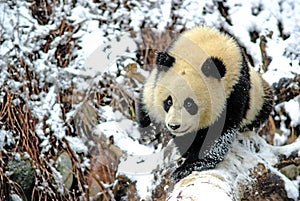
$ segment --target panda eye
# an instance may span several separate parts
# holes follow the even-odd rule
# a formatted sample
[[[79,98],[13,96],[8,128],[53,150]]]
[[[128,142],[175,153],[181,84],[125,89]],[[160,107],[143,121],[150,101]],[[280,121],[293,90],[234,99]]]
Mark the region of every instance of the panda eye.
[[[163,106],[165,111],[168,112],[170,108],[173,104],[172,98],[173,97],[169,96],[168,97],[165,101],[164,99]]]
[[[168,99],[166,103],[168,106],[172,106],[172,99]]]
[[[187,108],[191,108],[192,106],[192,102],[188,101],[185,106]]]
[[[188,98],[186,99],[185,99],[184,103],[184,107],[191,115],[195,115],[198,111],[198,106],[196,104],[193,100],[194,99]]]

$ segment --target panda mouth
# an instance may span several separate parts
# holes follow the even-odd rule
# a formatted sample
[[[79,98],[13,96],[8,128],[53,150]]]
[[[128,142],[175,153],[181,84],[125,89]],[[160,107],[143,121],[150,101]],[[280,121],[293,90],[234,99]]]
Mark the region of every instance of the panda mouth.
[[[186,129],[182,130],[178,131],[180,130],[176,131],[177,130],[173,131],[175,130],[170,131],[173,135],[177,136],[181,136],[186,134],[189,133],[191,128],[189,127]]]

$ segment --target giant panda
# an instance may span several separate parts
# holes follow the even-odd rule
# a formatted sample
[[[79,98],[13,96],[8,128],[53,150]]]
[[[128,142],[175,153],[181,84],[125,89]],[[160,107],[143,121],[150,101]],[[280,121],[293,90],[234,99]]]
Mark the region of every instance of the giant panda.
[[[184,32],[171,43],[164,52],[156,52],[156,67],[151,72],[144,85],[142,94],[141,125],[145,127],[152,122],[163,123],[173,136],[185,160],[173,173],[173,179],[179,180],[194,171],[199,171],[213,168],[224,158],[237,134],[246,129],[251,129],[260,125],[267,119],[272,109],[272,93],[267,83],[262,79],[261,75],[252,69],[247,63],[237,42],[234,38],[211,27],[203,26],[197,26]]]

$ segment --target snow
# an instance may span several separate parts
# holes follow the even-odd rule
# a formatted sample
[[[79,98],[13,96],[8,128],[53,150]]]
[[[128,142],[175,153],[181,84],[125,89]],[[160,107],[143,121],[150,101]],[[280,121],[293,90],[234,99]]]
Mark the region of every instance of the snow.
[[[287,193],[287,196],[292,199],[296,200],[298,199],[300,195],[299,194],[298,185],[295,185],[293,181],[289,180],[288,178],[283,175],[281,175],[281,179],[284,181],[285,185],[285,189]],[[274,171],[276,171],[275,169]]]
[[[284,77],[289,78],[293,78],[295,75],[300,73],[300,68],[298,62],[297,64],[292,61],[289,58],[283,57],[285,49],[288,47],[289,41],[292,39],[288,39],[285,43],[273,41],[274,40],[268,40],[268,50],[274,50],[270,52],[270,56],[272,57],[272,61],[269,66],[267,72],[263,74],[263,78],[268,82],[271,84],[278,82],[280,78]]]
[[[10,197],[12,201],[23,201],[23,200],[22,197],[21,199],[19,195],[15,194],[11,194]]]
[[[87,147],[84,144],[82,140],[78,137],[76,137],[66,136],[65,138],[69,143],[69,147],[70,145],[71,149],[77,153],[82,153],[86,155],[88,151]]]
[[[186,180],[190,179],[190,180],[194,181],[193,184],[186,182],[183,180],[180,185],[180,188],[176,189],[171,193],[174,195],[179,195],[177,196],[171,196],[173,197],[167,199],[167,201],[176,201],[195,200],[201,198],[202,201],[218,200],[227,201],[231,201],[233,200],[226,191],[221,190],[226,187],[222,181],[215,178],[214,178],[213,182],[211,178],[212,177],[209,177],[201,176],[201,171],[198,175],[196,172],[190,175]],[[224,185],[222,187],[218,186],[220,185]]]
[[[98,45],[98,47],[88,56],[86,61],[85,63],[85,67],[88,68],[94,69],[94,73],[95,75],[97,71],[102,73],[107,71],[109,66],[109,70],[111,70],[113,62],[119,57],[122,56],[129,55],[129,50],[133,52],[136,50],[136,45],[132,39],[128,35],[124,35],[118,39],[114,39],[111,41],[109,46],[107,47],[103,45],[102,46]],[[101,63],[98,62],[101,61]]]
[[[272,59],[267,71],[262,75],[271,85],[283,77],[293,78],[295,74],[300,74],[300,44],[299,40],[300,30],[300,2],[291,0],[284,1],[260,0],[245,1],[241,0],[232,0],[225,3],[229,8],[230,19],[233,26],[228,25],[218,11],[215,1],[202,0],[174,1],[169,0],[149,1],[132,1],[136,5],[127,10],[122,2],[116,12],[110,13],[110,9],[104,10],[99,9],[99,4],[79,0],[71,9],[71,5],[59,5],[53,9],[54,14],[51,23],[42,26],[33,18],[29,9],[30,1],[24,1],[16,0],[13,7],[9,1],[0,3],[1,14],[0,19],[0,86],[6,83],[5,89],[14,94],[19,94],[25,83],[10,78],[7,67],[8,64],[16,64],[14,58],[24,58],[29,66],[40,77],[36,84],[42,86],[49,84],[48,91],[43,91],[38,94],[22,94],[22,98],[39,122],[34,129],[40,140],[41,153],[45,154],[51,149],[50,138],[50,132],[59,140],[66,139],[74,152],[86,155],[88,150],[79,137],[66,136],[66,126],[62,118],[61,106],[57,99],[58,90],[68,88],[75,83],[75,90],[81,92],[89,90],[93,84],[102,79],[99,75],[105,72],[115,74],[118,69],[115,61],[121,57],[133,58],[137,47],[128,30],[117,19],[123,19],[124,24],[128,23],[139,35],[143,21],[147,22],[144,27],[156,27],[158,31],[163,31],[167,25],[172,25],[173,21],[170,17],[172,3],[183,4],[173,13],[180,16],[174,26],[174,30],[181,30],[184,24],[188,29],[197,24],[206,24],[219,28],[224,27],[237,38],[240,43],[247,48],[248,53],[252,55],[255,69],[259,69],[262,64],[258,38],[256,42],[250,42],[249,31],[258,31],[260,35],[266,35],[272,31],[272,38],[267,37],[267,53]],[[120,112],[113,112],[111,106],[105,106],[100,109],[106,122],[101,122],[95,128],[95,134],[109,136],[114,135],[115,145],[121,148],[126,153],[126,157],[122,158],[118,170],[118,174],[124,173],[137,182],[138,194],[143,198],[150,198],[154,187],[152,171],[158,167],[164,168],[163,149],[157,149],[139,143],[140,135],[137,124],[123,116]],[[73,25],[81,25],[80,30],[72,36],[79,38],[78,45],[82,48],[75,51],[77,56],[67,68],[59,68],[54,60],[55,46],[65,41],[66,35],[56,37],[47,53],[40,52],[38,60],[30,61],[25,55],[39,50],[50,30],[56,29],[61,20],[65,18],[73,22]],[[291,118],[291,126],[295,127],[300,124],[300,98],[299,96],[276,107],[284,107]],[[0,149],[14,144],[16,139],[13,133],[4,129],[0,122]],[[291,130],[284,125],[284,119],[282,115],[280,125],[281,134],[275,132],[274,144],[279,146],[285,144]],[[281,38],[278,26],[278,20],[283,24],[285,34],[290,34],[289,38],[285,39]],[[76,111],[76,105],[66,114],[68,121]],[[104,1],[111,8],[117,8],[116,2]],[[295,197],[297,193],[287,186],[290,197]],[[85,158],[81,164],[83,168],[89,166],[89,161]],[[12,101],[16,105],[21,104],[21,98],[17,98]],[[6,92],[0,91],[0,102],[2,102]],[[24,69],[18,66],[18,71],[21,75],[25,74]],[[116,82],[123,84],[125,78],[119,77]],[[13,194],[11,199],[16,200],[20,199],[17,195]],[[100,20],[107,20],[107,24],[100,25]],[[295,182],[299,186],[300,180],[299,176]],[[144,76],[147,72],[142,71]],[[126,60],[125,65],[130,62]],[[128,17],[131,21],[127,22]]]
[[[139,143],[137,140],[140,134],[137,129],[137,125],[132,121],[125,118],[121,113],[117,112],[113,112],[111,107],[105,105],[102,109],[102,116],[106,121],[97,125],[94,131],[96,135],[105,135],[108,139],[110,136],[114,136],[115,145],[121,148],[121,150],[125,151],[126,155],[125,157],[121,158],[118,168],[118,174],[124,174],[129,177],[132,181],[136,181],[137,183],[136,187],[138,192],[141,197],[148,200],[151,196],[152,185],[153,181],[153,175],[152,171],[163,161],[163,156],[161,152],[155,153],[154,147],[148,147]]]
[[[14,137],[12,133],[12,132],[4,130],[0,130],[0,149],[3,149],[6,145],[10,145],[14,143],[15,139],[14,141]]]
[[[89,23],[88,26],[90,30],[81,37],[81,40],[85,42],[83,43],[82,44],[82,51],[84,54],[85,55],[92,55],[92,54],[99,46],[103,45],[104,39],[103,34],[98,28],[97,30],[98,24],[98,22],[97,21],[93,21]],[[85,64],[88,68],[88,64],[86,63]],[[102,52],[103,51],[99,52],[102,53]]]
[[[97,129],[96,133],[100,133],[104,134],[108,137],[112,135],[113,135],[115,140],[115,144],[121,148],[123,150],[130,154],[134,154],[138,152],[140,154],[144,154],[146,155],[152,152],[152,149],[150,149],[140,144],[136,141],[128,136],[128,134],[122,128],[118,122],[106,122],[98,125],[96,129]]]
[[[297,96],[297,97],[289,101],[284,103],[284,105],[285,109],[291,118],[291,126],[293,127],[297,127],[295,126],[300,125],[300,96]]]
[[[275,106],[275,110],[278,112],[279,111],[283,108],[288,114],[291,119],[290,126],[294,127],[298,127],[296,126],[300,125],[300,96],[298,96],[290,100],[279,104]],[[280,129],[281,133],[275,133],[274,139],[273,141],[274,145],[278,146],[283,145],[285,144],[287,140],[291,133],[291,131],[289,127],[288,129],[285,123],[285,122],[287,119],[287,117],[283,115],[280,115],[280,118],[278,115],[276,121],[280,120]]]
[[[146,146],[139,143],[140,135],[136,123],[124,117],[119,111],[113,112],[111,107],[107,106],[101,107],[101,109],[102,118],[106,120],[105,121],[96,126],[94,132],[97,135],[105,135],[108,139],[111,135],[115,137],[114,138],[115,145],[125,152],[125,156],[122,157],[118,166],[118,174],[124,174],[129,177],[132,181],[136,181],[137,190],[142,199],[150,200],[153,187],[153,182],[154,176],[153,171],[159,167],[164,167],[164,165],[171,162],[164,158],[165,154],[165,150],[159,148],[155,149],[151,146]],[[174,152],[170,159],[173,160],[178,156]]]

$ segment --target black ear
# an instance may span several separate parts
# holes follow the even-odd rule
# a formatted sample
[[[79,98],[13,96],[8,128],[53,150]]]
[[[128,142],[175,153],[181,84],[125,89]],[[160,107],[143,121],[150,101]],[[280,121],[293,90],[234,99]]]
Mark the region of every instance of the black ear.
[[[225,76],[226,72],[226,68],[224,64],[221,59],[214,57],[210,57],[204,62],[201,68],[202,71],[205,76],[209,77],[213,77],[217,79],[220,79]]]
[[[157,69],[160,71],[167,71],[171,66],[172,68],[174,61],[175,63],[175,58],[170,55],[166,52],[156,52],[156,59]]]

